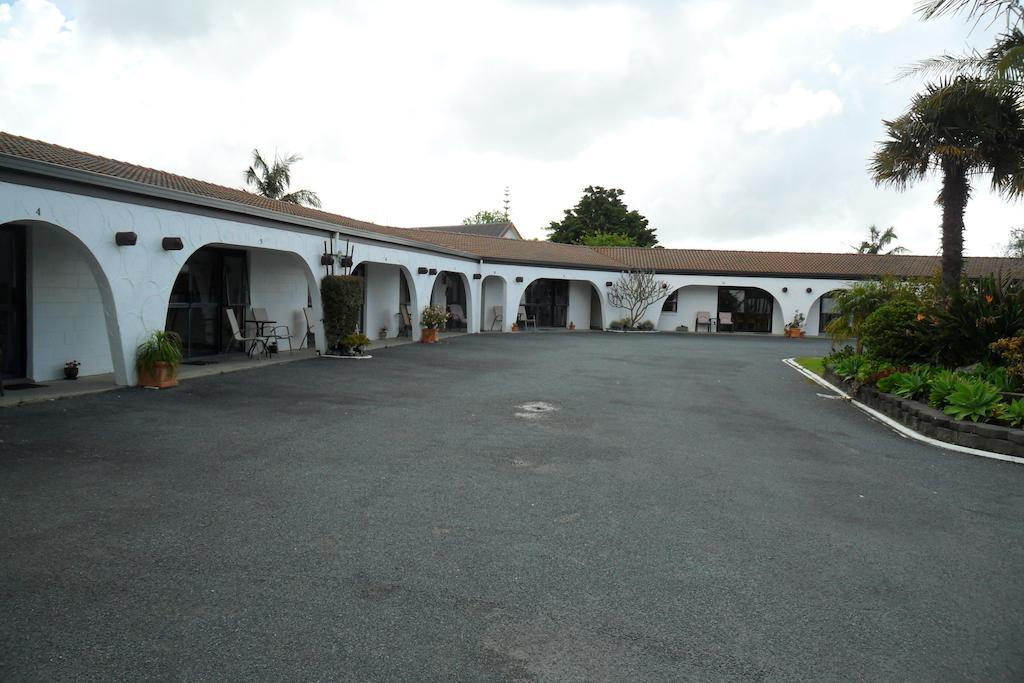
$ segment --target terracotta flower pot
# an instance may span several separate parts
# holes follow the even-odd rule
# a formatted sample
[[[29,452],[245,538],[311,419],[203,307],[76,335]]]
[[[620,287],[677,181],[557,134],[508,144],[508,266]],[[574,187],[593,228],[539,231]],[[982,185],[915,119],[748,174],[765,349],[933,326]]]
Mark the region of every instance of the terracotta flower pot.
[[[438,343],[438,328],[423,328],[421,335],[421,343]]]
[[[139,368],[139,378],[138,382],[139,386],[147,387],[166,388],[177,386],[176,369],[164,362],[157,362],[152,369]]]
[[[64,369],[64,373],[65,379],[74,380],[78,378],[79,372],[79,367],[75,366],[66,366]]]

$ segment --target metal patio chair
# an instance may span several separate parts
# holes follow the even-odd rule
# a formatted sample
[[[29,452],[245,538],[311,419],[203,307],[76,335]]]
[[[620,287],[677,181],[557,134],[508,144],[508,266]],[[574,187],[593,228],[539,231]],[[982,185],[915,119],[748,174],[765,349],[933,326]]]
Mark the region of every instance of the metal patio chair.
[[[729,326],[729,332],[734,332],[734,325],[731,312],[719,312],[717,320],[717,331],[722,331],[722,326]]]
[[[706,311],[697,311],[694,328],[694,332],[699,332],[701,325],[705,326],[710,333],[712,324],[711,321],[710,312]]]
[[[275,323],[271,326],[269,317],[265,308],[251,307],[252,319],[263,323],[261,335],[269,341],[276,342],[280,340],[286,340],[290,353],[293,349],[291,339],[293,338],[288,325]]]
[[[413,332],[411,314],[408,304],[400,304],[398,316],[400,317],[400,325],[399,336],[406,336],[412,339]]]
[[[524,328],[532,323],[536,332],[537,329],[537,319],[535,314],[533,318],[530,318],[525,305],[518,305],[517,322],[521,322],[524,323]]]
[[[495,305],[492,307],[493,315],[493,320],[489,329],[493,331],[496,326],[499,331],[503,328],[503,305]]]
[[[306,331],[300,343],[300,348],[306,348],[308,342],[314,342],[315,346],[315,325],[313,321],[313,309],[310,307],[303,307],[302,311],[306,326]]]
[[[230,308],[225,309],[234,339],[242,344],[243,349],[251,358],[253,351],[260,347],[259,355],[265,353],[269,356],[269,347],[268,349],[266,338],[257,336],[251,337],[246,337],[241,333],[234,311]],[[251,345],[246,349],[247,343]]]

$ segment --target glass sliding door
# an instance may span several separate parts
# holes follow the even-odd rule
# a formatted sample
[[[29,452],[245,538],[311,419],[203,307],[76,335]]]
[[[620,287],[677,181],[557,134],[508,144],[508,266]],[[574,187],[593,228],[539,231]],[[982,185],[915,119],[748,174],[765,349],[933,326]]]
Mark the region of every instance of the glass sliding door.
[[[22,226],[7,226],[0,229],[0,353],[3,357],[0,361],[0,371],[6,377],[20,378],[26,376],[26,277],[25,273],[26,261],[25,232]]]
[[[536,317],[538,326],[545,327],[566,327],[569,292],[569,281],[563,280],[539,279],[530,284],[527,288],[524,298],[524,302],[528,311],[529,317]]]
[[[250,304],[246,252],[206,247],[199,250],[189,258],[180,271],[172,289],[166,323],[166,330],[177,332],[182,338],[185,357],[192,357],[220,353],[233,345],[231,328],[225,313],[225,307],[231,307],[240,326],[244,325],[245,313]]]
[[[737,288],[719,287],[718,306],[719,318],[722,312],[732,313],[733,326],[734,331],[768,333],[772,331],[774,300],[770,294],[763,290],[755,288]]]

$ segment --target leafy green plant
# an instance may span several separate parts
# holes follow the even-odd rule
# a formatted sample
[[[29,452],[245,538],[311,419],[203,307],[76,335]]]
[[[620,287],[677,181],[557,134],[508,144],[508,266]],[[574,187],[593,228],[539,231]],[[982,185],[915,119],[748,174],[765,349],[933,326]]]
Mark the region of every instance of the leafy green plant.
[[[837,363],[842,360],[856,356],[856,352],[853,347],[849,345],[845,345],[840,349],[834,349],[824,356],[823,360],[823,364],[828,367],[835,367]]]
[[[923,312],[921,303],[912,300],[898,299],[883,305],[869,315],[861,327],[861,338],[868,353],[877,358],[897,363],[909,363],[927,360],[933,347],[932,338],[932,326]]]
[[[976,379],[967,379],[960,382],[946,400],[947,404],[944,412],[960,420],[971,420],[976,422],[980,420],[991,416],[1000,401],[1000,395],[996,387],[982,380]]]
[[[872,385],[876,384],[879,380],[895,372],[896,368],[890,363],[873,359],[869,359],[859,367],[856,377],[857,381]]]
[[[936,307],[935,314],[936,344],[942,363],[950,367],[960,366],[981,362],[993,364],[1006,364],[999,347],[993,348],[1000,340],[1015,337],[1024,327],[1024,286],[1006,276],[996,277],[990,276],[974,281],[965,280],[949,299],[947,305]]]
[[[136,362],[138,370],[146,372],[152,372],[159,362],[167,364],[173,377],[182,360],[182,341],[180,335],[172,331],[157,330],[150,333],[148,337],[136,348]]]
[[[323,304],[325,340],[330,348],[334,349],[339,346],[342,338],[355,333],[358,325],[363,300],[364,284],[363,278],[356,276],[338,276],[330,275],[323,278],[321,282],[321,292]]]
[[[916,399],[924,395],[928,390],[928,381],[926,377],[913,372],[899,373],[892,393],[903,398],[912,399]]]
[[[847,289],[836,291],[833,295],[833,312],[835,316],[826,327],[826,331],[833,343],[850,338],[855,339],[855,353],[863,353],[864,347],[861,331],[863,325],[871,314],[887,303],[898,300],[912,301],[924,305],[934,298],[934,285],[926,281],[904,281],[891,277],[886,277],[879,281],[870,281],[860,282]]]
[[[928,404],[933,407],[940,409],[945,406],[947,398],[957,387],[962,380],[952,372],[947,370],[941,370],[932,374],[928,380]]]
[[[450,314],[440,305],[426,306],[421,312],[420,321],[421,327],[432,329],[438,329],[444,326],[450,318]]]
[[[1014,336],[1001,338],[990,344],[990,349],[1002,362],[1007,373],[1018,380],[1024,380],[1024,336]]]
[[[343,337],[340,341],[340,345],[344,348],[351,349],[355,354],[360,355],[363,353],[363,347],[368,346],[372,341],[364,334],[357,333]]]
[[[857,377],[861,367],[865,365],[867,361],[863,356],[857,355],[851,355],[838,359],[834,364],[834,372],[840,377],[846,380],[853,380]]]
[[[887,393],[894,393],[898,384],[905,374],[897,371],[892,373],[884,375],[877,380],[876,385],[879,391]]]
[[[612,320],[609,325],[609,329],[618,331],[623,329],[623,325],[621,320]]]
[[[1011,426],[1018,427],[1024,424],[1024,399],[1019,399],[1006,403],[999,404],[995,412],[997,417],[1006,422]]]
[[[655,328],[655,324],[650,320],[645,320],[638,326],[640,330],[647,331],[653,331]]]

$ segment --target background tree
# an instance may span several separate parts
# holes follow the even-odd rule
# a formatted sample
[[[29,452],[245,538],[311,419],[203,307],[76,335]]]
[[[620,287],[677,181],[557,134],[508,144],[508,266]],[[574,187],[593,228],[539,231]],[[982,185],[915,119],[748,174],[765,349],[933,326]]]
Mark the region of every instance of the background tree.
[[[628,311],[628,328],[633,328],[642,318],[651,305],[667,297],[670,291],[664,282],[656,279],[654,271],[642,271],[638,270],[621,273],[618,281],[609,289],[608,300],[612,306]]]
[[[1024,258],[1024,226],[1010,229],[1009,240],[1003,251],[1007,257],[1018,258]]]
[[[637,247],[651,247],[657,244],[655,229],[648,227],[648,220],[636,211],[628,208],[621,199],[625,191],[615,188],[606,188],[599,186],[588,186],[579,202],[572,208],[564,211],[565,216],[561,222],[552,222],[546,230],[550,233],[548,239],[553,242],[581,244],[586,236],[600,233],[622,235],[631,238]]]
[[[947,292],[957,291],[962,271],[964,214],[974,176],[990,173],[992,189],[1008,198],[1017,198],[1024,194],[1024,112],[1011,93],[989,88],[978,78],[958,77],[927,86],[924,92],[915,97],[906,113],[894,121],[884,121],[888,137],[881,142],[871,161],[871,172],[876,183],[890,185],[902,190],[935,172],[941,174],[942,184],[937,202],[942,208],[942,285]]]
[[[596,247],[636,247],[637,245],[634,239],[627,235],[622,234],[598,232],[584,235],[580,243],[587,246]]]
[[[463,219],[462,224],[469,225],[491,223],[500,223],[507,222],[507,217],[502,210],[481,210],[470,216]]]
[[[894,227],[889,227],[884,231],[880,231],[874,224],[869,227],[869,235],[868,240],[862,241],[860,245],[855,248],[857,252],[869,254],[896,254],[905,253],[909,250],[901,246],[894,246],[887,251],[883,251],[887,246],[898,238],[894,231]]]
[[[273,199],[299,205],[306,205],[318,208],[322,207],[317,193],[305,189],[288,192],[290,184],[290,169],[291,165],[301,160],[301,155],[293,154],[282,157],[276,155],[273,164],[268,164],[257,149],[253,149],[252,154],[252,164],[245,173],[246,184],[255,188],[257,194]]]

